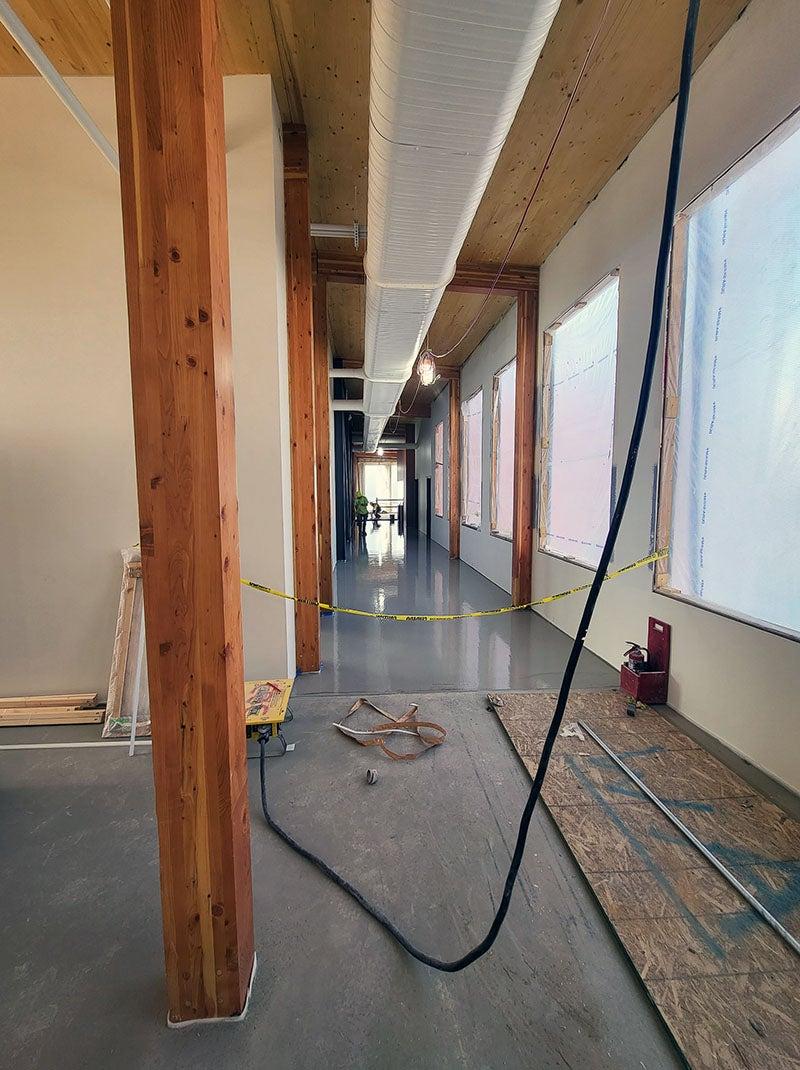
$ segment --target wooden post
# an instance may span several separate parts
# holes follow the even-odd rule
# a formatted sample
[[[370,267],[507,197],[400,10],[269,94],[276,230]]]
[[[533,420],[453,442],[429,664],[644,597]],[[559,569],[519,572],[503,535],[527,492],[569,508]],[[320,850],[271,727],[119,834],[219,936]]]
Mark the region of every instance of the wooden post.
[[[460,557],[461,503],[461,424],[460,377],[451,380],[449,386],[449,557],[455,559]]]
[[[330,459],[330,391],[327,304],[327,284],[324,277],[315,279],[313,287],[313,323],[316,457],[317,516],[318,530],[319,576],[319,599],[328,604],[333,603],[333,575],[331,526]]]
[[[254,964],[247,772],[245,753],[238,519],[236,487],[223,99],[215,0],[113,0],[113,41],[141,545],[168,1002],[171,1021],[234,1016],[243,1011]]]
[[[308,149],[305,126],[284,125],[283,131],[289,385],[295,594],[301,599],[319,600],[319,557],[316,484],[312,264],[309,211],[308,170]],[[303,673],[320,669],[320,633],[319,610],[314,606],[298,602],[295,609],[297,669]]]
[[[515,397],[514,504],[512,538],[512,600],[515,605],[524,604],[531,601],[533,537],[535,404],[538,306],[536,295],[530,292],[519,292],[517,300],[517,339]]]

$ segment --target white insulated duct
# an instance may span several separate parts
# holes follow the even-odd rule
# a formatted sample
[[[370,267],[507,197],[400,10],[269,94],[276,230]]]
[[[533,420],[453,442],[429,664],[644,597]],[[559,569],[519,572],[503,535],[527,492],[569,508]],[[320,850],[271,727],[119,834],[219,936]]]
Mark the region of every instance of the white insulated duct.
[[[364,411],[364,449],[373,451],[411,373],[417,355],[443,293],[455,271],[456,261],[561,0],[372,0],[368,214],[367,229]]]

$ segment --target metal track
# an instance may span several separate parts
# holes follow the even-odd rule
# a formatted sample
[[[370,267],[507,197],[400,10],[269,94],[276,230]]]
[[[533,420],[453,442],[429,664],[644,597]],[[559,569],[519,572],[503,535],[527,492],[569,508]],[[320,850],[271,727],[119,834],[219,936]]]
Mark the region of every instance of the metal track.
[[[578,725],[587,733],[644,794],[716,869],[723,877],[748,903],[753,910],[800,956],[800,943],[752,894],[735,876],[647,786],[597,734],[585,722],[577,721]]]

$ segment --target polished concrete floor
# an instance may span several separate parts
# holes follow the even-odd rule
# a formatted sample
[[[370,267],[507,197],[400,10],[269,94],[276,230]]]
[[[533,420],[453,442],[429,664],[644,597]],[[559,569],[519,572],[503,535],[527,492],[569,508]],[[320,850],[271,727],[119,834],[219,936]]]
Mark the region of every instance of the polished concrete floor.
[[[536,613],[520,610],[511,614],[453,622],[392,622],[339,614],[322,618],[322,672],[300,676],[295,685],[296,694],[367,692],[383,693],[443,690],[484,690],[557,688],[570,647],[570,639]],[[463,561],[451,561],[446,550],[423,536],[402,537],[395,526],[387,523],[369,527],[365,541],[352,559],[338,563],[335,572],[335,604],[375,612],[448,613],[495,608],[510,604],[510,596]],[[583,652],[575,680],[576,687],[616,686],[619,674],[591,652]]]
[[[259,967],[248,1017],[243,1023],[177,1031],[166,1030],[155,826],[149,749],[129,760],[126,749],[0,751],[0,834],[5,867],[0,925],[0,1065],[18,1070],[218,1070],[473,1070],[670,1070],[683,1065],[548,816],[537,812],[506,925],[490,954],[459,975],[441,975],[413,961],[346,896],[271,834],[259,816],[257,762],[250,763],[253,874]],[[420,946],[437,954],[454,957],[484,935],[498,897],[529,781],[482,694],[450,692],[417,696],[422,710],[449,729],[446,743],[413,763],[393,762],[359,746],[332,728],[353,696],[315,696],[294,700],[295,720],[286,729],[296,749],[270,764],[270,795],[275,813],[301,840],[339,867],[382,906]],[[91,730],[6,730],[3,741],[91,735]],[[404,709],[403,695],[378,700],[396,714]],[[378,767],[378,783],[366,786],[366,766]]]

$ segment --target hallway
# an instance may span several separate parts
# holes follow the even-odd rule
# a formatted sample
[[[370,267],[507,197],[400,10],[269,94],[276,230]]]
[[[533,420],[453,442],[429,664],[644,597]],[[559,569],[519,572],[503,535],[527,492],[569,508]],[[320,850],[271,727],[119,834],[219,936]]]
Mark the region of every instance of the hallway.
[[[394,622],[340,614],[327,615],[322,622],[322,670],[317,674],[298,675],[294,688],[294,695],[363,693],[380,694],[456,690],[467,691],[557,688],[569,650],[570,638],[534,612],[520,611],[511,614],[452,622]],[[403,537],[393,524],[368,525],[365,541],[350,560],[338,562],[335,572],[335,605],[369,611],[432,614],[475,611],[509,605],[510,596],[460,559],[452,561],[440,544],[415,533]],[[616,686],[619,674],[594,654],[584,650],[576,677],[576,687]]]

